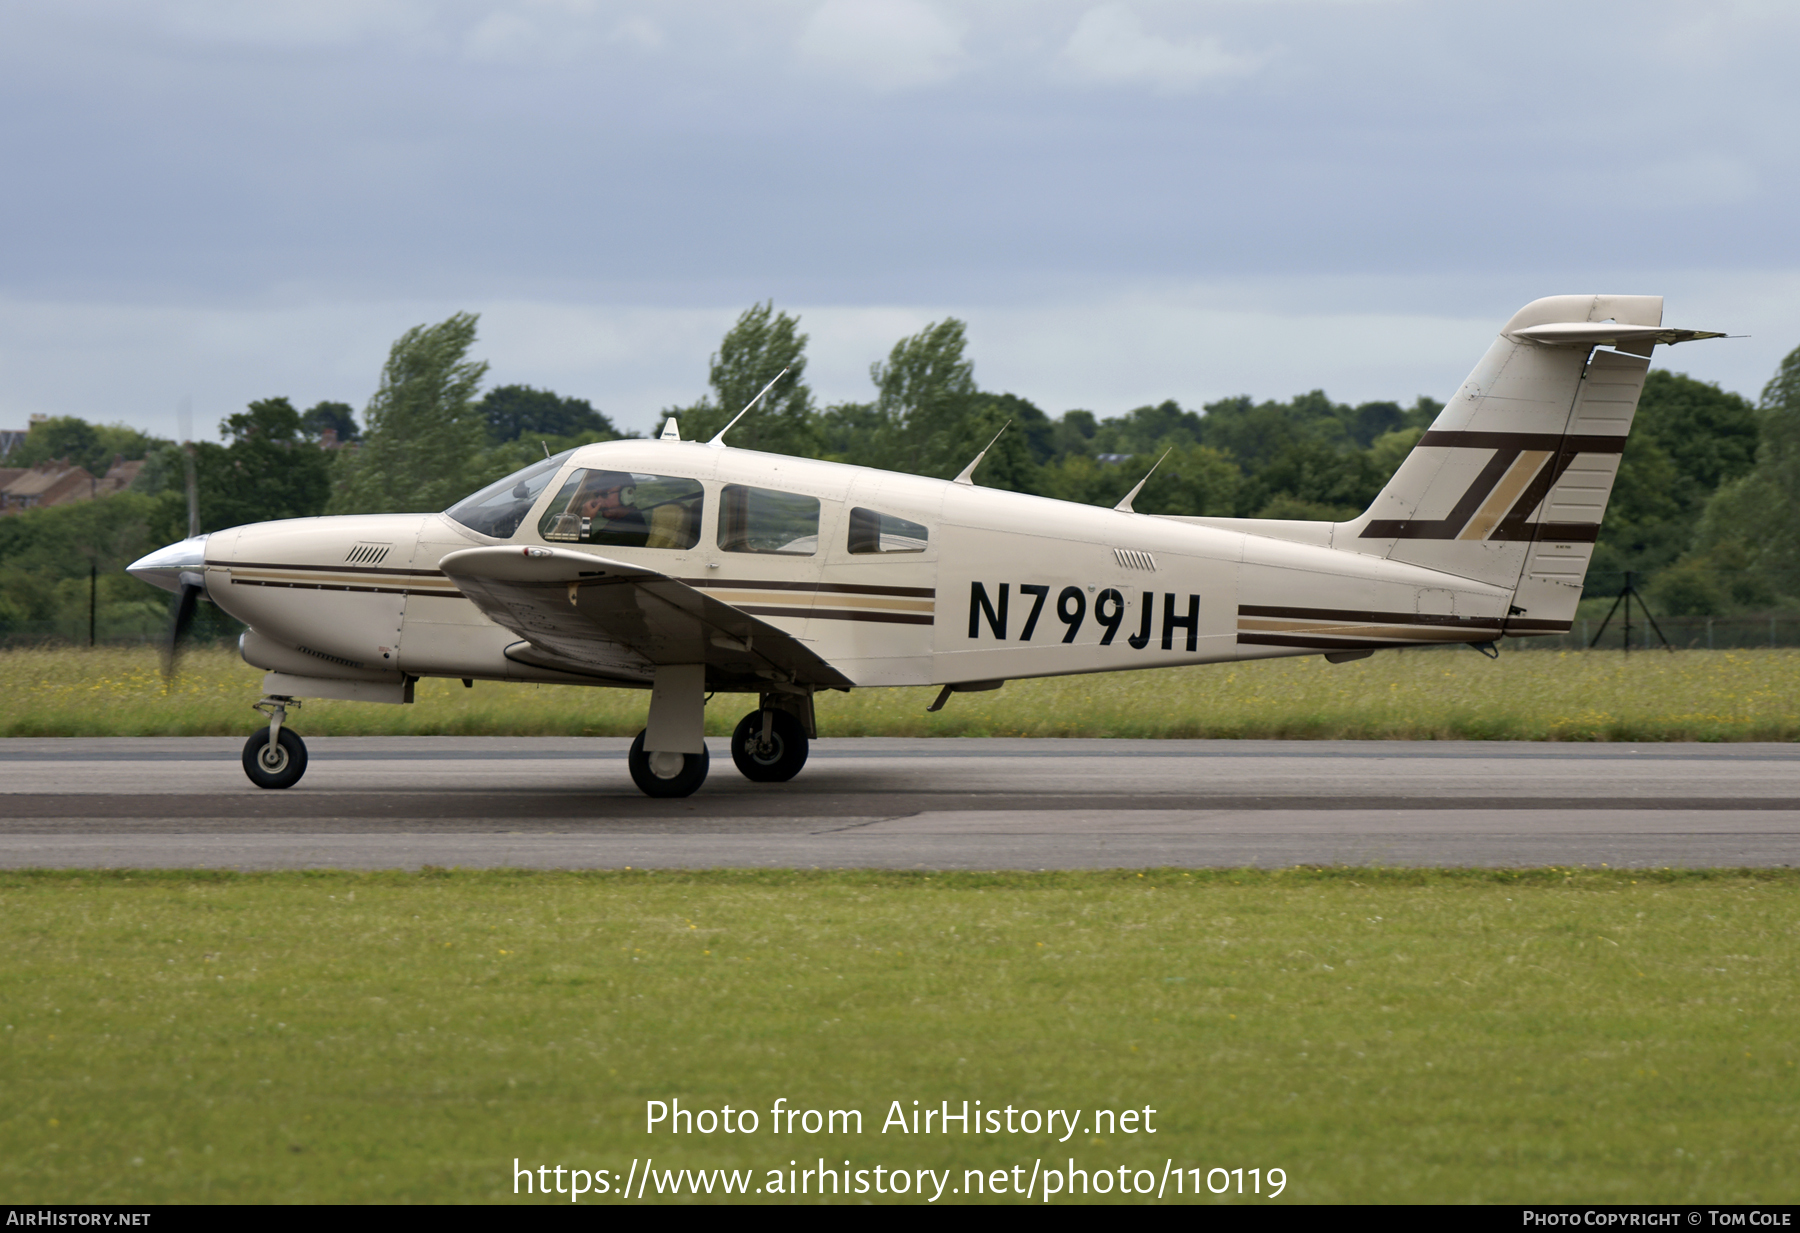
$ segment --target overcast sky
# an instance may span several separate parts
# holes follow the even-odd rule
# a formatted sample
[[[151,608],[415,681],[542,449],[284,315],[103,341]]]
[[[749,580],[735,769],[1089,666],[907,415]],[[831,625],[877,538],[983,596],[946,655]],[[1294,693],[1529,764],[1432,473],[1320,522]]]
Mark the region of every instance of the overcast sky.
[[[815,391],[826,401],[868,397],[867,369],[901,337],[949,314],[967,320],[978,382],[1060,411],[1324,389],[1340,401],[1449,395],[1514,308],[1541,295],[1600,291],[1666,295],[1666,323],[1752,336],[1658,351],[1658,362],[1753,396],[1799,339],[1800,6],[1791,3],[1469,4],[1331,0],[1088,3],[1081,0],[808,0],[421,2],[410,0],[8,0],[0,9],[0,428],[45,411],[173,433],[184,396],[202,435],[253,397],[366,402],[392,339],[411,326],[474,310],[492,384],[522,382],[589,399],[623,427],[649,430],[659,409],[704,394],[707,357],[738,312],[764,298],[803,318]]]

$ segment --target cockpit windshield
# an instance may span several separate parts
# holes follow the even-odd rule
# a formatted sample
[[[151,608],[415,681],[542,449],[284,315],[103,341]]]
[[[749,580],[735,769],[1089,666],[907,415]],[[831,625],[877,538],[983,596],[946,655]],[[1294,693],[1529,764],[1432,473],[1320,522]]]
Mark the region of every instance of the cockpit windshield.
[[[526,467],[484,488],[459,502],[446,511],[447,515],[472,530],[496,538],[509,538],[516,532],[540,494],[574,451],[570,450]]]

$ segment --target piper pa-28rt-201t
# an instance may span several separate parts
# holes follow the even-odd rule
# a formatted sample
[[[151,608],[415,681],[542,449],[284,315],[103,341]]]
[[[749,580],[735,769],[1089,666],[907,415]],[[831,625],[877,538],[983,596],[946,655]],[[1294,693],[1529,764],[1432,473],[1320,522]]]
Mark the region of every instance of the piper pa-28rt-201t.
[[[671,423],[661,439],[592,443],[523,469],[440,513],[306,518],[235,527],[173,544],[135,562],[129,572],[178,593],[177,627],[201,595],[247,625],[240,652],[266,674],[259,708],[270,716],[245,745],[244,768],[259,787],[291,787],[305,771],[306,747],[284,721],[298,698],[409,703],[422,676],[649,689],[648,718],[628,757],[631,777],[649,796],[688,796],[707,776],[702,708],[711,692],[757,697],[730,740],[735,765],[752,781],[788,781],[805,763],[817,690],[941,685],[934,710],[956,692],[994,689],[1009,679],[1315,654],[1337,663],[1395,647],[1464,643],[1490,648],[1501,637],[1568,631],[1654,346],[1722,335],[1663,327],[1661,297],[1586,295],[1542,298],[1518,311],[1363,516],[1344,522],[1143,515],[1130,508],[1138,488],[1110,510],[976,486],[976,460],[953,482],[725,447],[722,440],[683,443]]]

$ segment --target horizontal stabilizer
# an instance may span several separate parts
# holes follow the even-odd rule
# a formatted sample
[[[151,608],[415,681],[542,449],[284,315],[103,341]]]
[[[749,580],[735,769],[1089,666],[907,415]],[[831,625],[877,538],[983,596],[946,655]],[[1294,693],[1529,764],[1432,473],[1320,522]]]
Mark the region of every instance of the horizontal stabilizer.
[[[1566,322],[1534,325],[1512,331],[1510,337],[1548,346],[1578,347],[1611,346],[1637,355],[1649,355],[1653,346],[1724,337],[1724,333],[1656,326],[1623,324],[1615,322]]]

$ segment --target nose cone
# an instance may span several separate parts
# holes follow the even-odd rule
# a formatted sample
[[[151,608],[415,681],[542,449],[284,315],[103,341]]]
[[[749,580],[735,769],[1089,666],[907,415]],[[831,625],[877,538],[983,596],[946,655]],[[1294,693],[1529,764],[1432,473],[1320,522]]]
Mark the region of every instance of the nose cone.
[[[190,576],[185,579],[187,585],[202,586],[206,533],[164,547],[145,556],[127,567],[127,572],[135,577],[172,592],[178,592],[184,584],[184,574]]]

